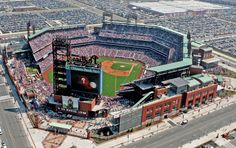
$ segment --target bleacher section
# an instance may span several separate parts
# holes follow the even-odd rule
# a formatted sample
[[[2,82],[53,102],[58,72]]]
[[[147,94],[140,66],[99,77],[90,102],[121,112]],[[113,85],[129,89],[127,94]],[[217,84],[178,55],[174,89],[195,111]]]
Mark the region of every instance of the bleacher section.
[[[85,28],[85,25],[80,25],[76,26],[61,27],[55,28],[47,28],[38,33],[31,36],[30,35],[29,41],[35,61],[38,62],[39,65],[42,72],[43,72],[52,65],[52,59],[51,55],[49,58],[49,56],[52,52],[52,41],[54,37],[58,36],[62,36],[66,37],[70,40],[72,45],[81,43],[86,42],[90,42],[95,40],[95,37],[92,37]],[[50,63],[43,64],[45,63],[44,60],[45,60]]]
[[[154,52],[158,52],[161,56],[167,57],[170,48],[175,48],[174,53],[172,59],[174,62],[179,61],[183,59],[183,36],[175,32],[171,31],[168,30],[162,27],[153,26],[139,25],[135,25],[122,23],[118,23],[104,22],[101,30],[97,39],[97,40],[114,44],[120,44],[133,46],[145,48],[153,50]]]
[[[110,46],[98,45],[87,45],[89,46],[84,46],[77,48],[73,48],[71,52],[72,52],[73,55],[88,56],[96,55],[99,56],[116,57],[129,59],[136,60],[140,61],[151,67],[154,66],[160,65],[160,60],[158,56],[154,54],[149,51],[149,55],[147,50],[147,52],[145,52],[145,50],[131,48],[119,47]],[[154,56],[152,57],[153,54],[156,56]]]
[[[184,37],[183,35],[168,29],[162,27],[130,24],[123,23],[117,22],[104,22],[98,34],[90,34],[85,25],[81,25],[62,27],[51,28],[47,28],[36,34],[30,36],[29,41],[35,61],[39,64],[42,73],[49,68],[52,64],[52,41],[54,37],[58,36],[62,36],[66,37],[70,40],[71,44],[71,53],[75,55],[86,56],[90,56],[95,55],[100,56],[115,57],[126,58],[143,62],[146,66],[146,68],[155,67],[161,64],[165,64],[180,61],[182,61],[184,57],[183,51],[184,43]]]

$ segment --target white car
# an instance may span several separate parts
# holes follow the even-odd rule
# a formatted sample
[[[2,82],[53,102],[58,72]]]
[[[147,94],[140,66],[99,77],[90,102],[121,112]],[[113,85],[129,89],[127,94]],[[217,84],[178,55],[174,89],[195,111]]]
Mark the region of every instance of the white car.
[[[182,125],[184,125],[188,123],[188,120],[186,119],[182,121],[181,124]]]
[[[2,135],[2,129],[0,127],[0,135]]]

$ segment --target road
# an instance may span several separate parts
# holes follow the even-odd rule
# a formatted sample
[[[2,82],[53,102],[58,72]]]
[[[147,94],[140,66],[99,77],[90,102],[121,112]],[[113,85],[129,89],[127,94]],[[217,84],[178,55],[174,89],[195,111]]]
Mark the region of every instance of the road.
[[[3,135],[0,136],[1,140],[5,142],[8,148],[31,148],[27,137],[21,122],[18,120],[21,120],[17,114],[17,109],[9,98],[2,101],[0,103],[0,125],[3,131]]]
[[[177,126],[173,128],[156,135],[153,136],[133,143],[129,145],[125,146],[125,148],[137,148],[141,147],[150,148],[156,147],[154,148],[176,148],[183,145],[184,144],[203,136],[209,133],[227,125],[228,125],[233,122],[236,122],[236,115],[235,117],[236,109],[236,104],[234,104],[227,107],[225,108],[214,112],[199,118],[195,119],[191,121],[187,124],[183,126]]]
[[[20,114],[18,114],[18,109],[15,105],[13,100],[14,98],[10,96],[8,92],[10,91],[8,87],[6,85],[2,75],[0,75],[0,90],[1,88],[0,95],[0,126],[3,132],[3,133],[0,137],[0,141],[4,141],[6,144],[8,148],[30,148],[32,147],[30,144],[25,131],[22,124],[20,117]],[[11,89],[15,89],[9,81],[9,77],[6,75],[7,80],[11,87]],[[17,92],[13,91],[13,94],[15,98],[19,101],[19,98],[16,97],[16,93]],[[0,62],[0,66],[2,64],[1,60]],[[24,111],[24,108],[20,110]]]

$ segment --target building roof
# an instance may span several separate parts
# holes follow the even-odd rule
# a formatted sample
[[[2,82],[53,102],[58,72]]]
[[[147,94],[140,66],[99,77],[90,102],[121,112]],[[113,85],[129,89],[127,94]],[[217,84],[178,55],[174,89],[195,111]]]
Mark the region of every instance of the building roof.
[[[71,129],[72,125],[60,123],[55,122],[51,122],[50,124],[49,122],[49,126],[56,127],[56,128],[69,129],[67,130]]]
[[[188,81],[188,85],[190,88],[195,86],[199,86],[201,83],[195,79],[194,79],[190,77],[185,77],[187,78],[183,78]]]
[[[213,50],[213,48],[209,47],[205,48],[201,48],[201,50],[204,50],[202,51],[208,52]]]
[[[208,64],[211,63],[215,63],[221,61],[219,59],[215,58],[208,58],[210,59],[205,59],[201,61]]]
[[[200,43],[195,41],[192,41],[191,44],[193,47],[199,48],[204,45]]]
[[[218,83],[219,82],[223,82],[224,81],[222,75],[218,75],[216,76],[217,78]]]
[[[206,74],[199,74],[191,76],[196,79],[202,83],[204,83],[202,84],[208,83],[213,81],[212,77],[211,77]]]
[[[135,2],[129,3],[132,5],[137,7],[146,9],[150,10],[164,14],[175,13],[185,12],[192,11],[190,12],[199,11],[218,10],[220,10],[231,9],[228,7],[218,5],[205,2],[196,1],[192,1],[192,0],[190,1],[167,1],[149,2]]]
[[[183,79],[184,78],[177,77],[179,78],[175,78],[173,79],[167,80],[167,82],[177,87],[180,87],[188,85],[188,81]]]
[[[182,61],[172,63],[159,66],[148,68],[148,70],[153,71],[159,73],[160,73],[172,70],[181,68],[190,66],[191,64],[192,66],[192,59],[188,58],[187,58]]]

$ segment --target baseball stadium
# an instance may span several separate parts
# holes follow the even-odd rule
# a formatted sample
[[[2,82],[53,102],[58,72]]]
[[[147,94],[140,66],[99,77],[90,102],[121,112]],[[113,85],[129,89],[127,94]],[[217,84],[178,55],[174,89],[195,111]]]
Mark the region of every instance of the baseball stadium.
[[[176,91],[176,88],[169,84],[177,81],[187,85],[186,80],[167,80],[184,76],[189,76],[189,68],[192,64],[190,34],[186,35],[164,27],[160,26],[132,23],[125,22],[109,21],[104,20],[102,24],[92,25],[82,25],[62,26],[46,28],[36,32],[28,36],[28,43],[30,47],[30,54],[32,55],[31,66],[37,68],[43,80],[31,85],[32,88],[39,88],[38,93],[43,94],[45,91],[46,104],[56,113],[60,112],[77,116],[97,118],[95,117],[104,117],[113,132],[121,132],[131,128],[145,124],[152,118],[156,120],[160,120],[167,116],[175,115],[179,111],[181,104],[188,104],[180,101],[184,100],[182,94]],[[147,109],[157,104],[171,108],[169,111],[162,110],[156,115],[149,116]],[[108,125],[105,125],[101,127],[91,126],[89,130],[99,130]]]
[[[45,80],[50,83],[53,83],[52,38],[58,36],[65,36],[70,40],[71,46],[71,55],[78,55],[88,57],[94,55],[98,56],[98,62],[102,65],[103,75],[103,84],[102,95],[107,96],[115,96],[117,91],[120,89],[121,84],[129,83],[137,79],[146,77],[154,74],[153,71],[147,71],[146,69],[164,64],[171,63],[183,59],[183,50],[179,50],[183,47],[183,36],[175,32],[168,30],[163,27],[150,26],[146,27],[145,25],[132,25],[128,26],[123,23],[119,23],[113,24],[108,22],[104,22],[99,32],[95,32],[91,35],[85,25],[81,25],[62,27],[46,28],[29,37],[29,43],[32,49],[33,56]],[[160,40],[157,37],[153,38],[152,32],[160,34],[159,38],[169,36],[170,41]],[[127,33],[121,32],[121,31],[126,29]]]

